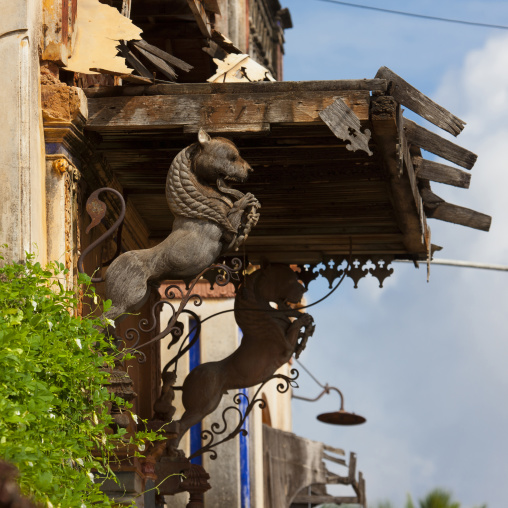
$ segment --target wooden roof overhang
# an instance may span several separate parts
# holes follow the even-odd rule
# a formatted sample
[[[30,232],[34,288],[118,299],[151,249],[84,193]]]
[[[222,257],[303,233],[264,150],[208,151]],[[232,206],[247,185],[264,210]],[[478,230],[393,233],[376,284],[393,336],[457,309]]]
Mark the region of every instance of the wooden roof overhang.
[[[411,109],[440,127],[456,135],[462,130],[464,123],[424,96],[386,68],[381,68],[376,79],[305,82],[186,84],[98,88],[85,90],[88,97],[89,117],[86,128],[95,139],[96,149],[106,160],[115,184],[127,197],[131,211],[146,228],[151,244],[157,243],[171,232],[172,217],[165,200],[165,179],[170,162],[182,148],[195,141],[198,129],[202,127],[210,133],[231,137],[254,170],[248,181],[237,187],[244,192],[251,191],[262,204],[260,220],[248,239],[245,250],[251,261],[256,262],[262,257],[281,262],[316,264],[327,258],[348,254],[351,242],[354,254],[388,256],[403,259],[425,259],[432,248],[426,218],[431,217],[485,230],[490,227],[490,217],[446,202],[431,192],[430,180],[467,188],[471,175],[461,169],[423,159],[420,148],[425,149],[466,169],[471,169],[476,159],[474,154],[404,118],[401,105]],[[337,101],[357,117],[360,127],[355,128],[350,119],[323,115],[323,111],[332,112]],[[354,151],[347,147],[363,136],[369,140],[368,148]],[[331,130],[345,122],[349,139],[337,137]]]

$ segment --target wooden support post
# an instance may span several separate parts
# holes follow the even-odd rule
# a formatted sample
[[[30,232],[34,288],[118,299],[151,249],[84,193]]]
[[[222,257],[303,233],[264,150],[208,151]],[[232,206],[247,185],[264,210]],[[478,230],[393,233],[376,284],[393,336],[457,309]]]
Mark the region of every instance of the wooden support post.
[[[400,141],[396,119],[397,115],[397,102],[390,96],[381,96],[373,99],[371,105],[372,134],[389,177],[388,183],[398,224],[404,236],[404,243],[408,251],[415,254],[422,254],[426,253],[425,241],[422,241],[421,221],[417,203],[414,198],[411,182],[407,174],[399,175],[399,159]]]

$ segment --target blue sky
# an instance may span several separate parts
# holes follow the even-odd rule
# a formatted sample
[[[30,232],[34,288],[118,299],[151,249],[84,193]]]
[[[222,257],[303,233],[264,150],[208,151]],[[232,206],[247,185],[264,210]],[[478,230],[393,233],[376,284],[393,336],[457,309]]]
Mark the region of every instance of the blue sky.
[[[507,273],[433,266],[430,283],[426,283],[426,270],[396,263],[395,273],[380,290],[375,279],[363,279],[356,290],[349,278],[332,298],[311,309],[318,327],[301,360],[322,381],[343,389],[347,409],[366,416],[367,424],[353,428],[328,426],[315,420],[314,415],[336,409],[340,401],[331,394],[317,403],[294,401],[294,431],[298,434],[358,453],[358,465],[367,479],[367,497],[372,505],[387,498],[402,507],[407,491],[418,497],[439,486],[452,490],[464,508],[487,502],[489,508],[508,507],[508,406]],[[485,212],[494,217],[490,234],[431,220],[432,242],[445,247],[436,257],[487,262],[508,265],[508,203],[506,197],[508,174],[505,150],[508,140],[508,31],[472,27],[398,16],[311,0],[285,0],[292,13],[294,28],[286,32],[285,80],[316,80],[372,78],[380,66],[387,66],[468,123],[456,142],[478,154],[469,191],[433,184],[434,192],[451,202]],[[378,1],[370,0],[370,5],[441,17],[508,25],[508,1]],[[299,394],[306,396],[316,396],[321,389],[302,371]],[[327,292],[327,283],[315,281],[310,287],[308,302],[315,301]]]

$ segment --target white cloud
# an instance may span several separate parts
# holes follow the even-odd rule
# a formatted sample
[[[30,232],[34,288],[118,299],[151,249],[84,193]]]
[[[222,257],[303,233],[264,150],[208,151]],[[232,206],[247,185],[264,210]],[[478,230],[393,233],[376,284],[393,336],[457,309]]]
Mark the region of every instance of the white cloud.
[[[363,427],[339,430],[309,421],[309,408],[295,412],[295,432],[358,452],[358,466],[365,473],[370,501],[389,499],[401,506],[408,491],[417,499],[439,485],[450,489],[465,507],[486,502],[490,508],[504,508],[508,488],[495,472],[504,470],[508,446],[504,437],[508,411],[503,402],[508,388],[508,370],[505,365],[508,354],[508,315],[505,309],[508,293],[508,274],[456,268],[433,267],[430,284],[425,283],[425,266],[418,271],[407,265],[394,265],[396,273],[380,291],[375,281],[363,279],[355,291],[347,280],[333,297],[311,311],[316,319],[317,329],[303,360],[320,379],[343,389],[348,409],[366,416],[369,422]],[[446,74],[433,98],[469,123],[455,142],[479,154],[470,189],[460,190],[433,184],[435,192],[451,202],[491,214],[493,225],[490,234],[432,220],[433,241],[446,247],[440,257],[508,264],[508,202],[505,195],[508,179],[505,146],[508,142],[508,52],[508,36],[496,36],[479,49],[469,52],[462,65]],[[327,289],[314,283],[307,299],[315,302]],[[302,375],[301,389],[312,395],[317,388]],[[334,401],[315,406],[315,413],[330,411]]]

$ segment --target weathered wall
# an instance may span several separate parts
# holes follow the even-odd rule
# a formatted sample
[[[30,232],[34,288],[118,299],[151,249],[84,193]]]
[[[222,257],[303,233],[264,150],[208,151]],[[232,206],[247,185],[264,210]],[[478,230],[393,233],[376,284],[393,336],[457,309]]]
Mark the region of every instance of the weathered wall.
[[[38,53],[42,26],[41,20],[42,14],[41,3],[37,0],[0,0],[0,60],[3,64],[0,76],[0,116],[2,123],[0,129],[0,182],[0,243],[7,243],[8,247],[4,252],[6,259],[23,260],[25,251],[33,251],[35,243],[39,252],[39,260],[45,261],[46,254],[45,199],[45,182],[44,145],[40,112],[39,57]]]

